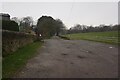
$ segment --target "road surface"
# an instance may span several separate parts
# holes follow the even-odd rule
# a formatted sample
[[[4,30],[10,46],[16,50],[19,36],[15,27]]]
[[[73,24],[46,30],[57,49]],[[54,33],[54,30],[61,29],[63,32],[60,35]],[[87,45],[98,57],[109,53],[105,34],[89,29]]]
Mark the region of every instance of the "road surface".
[[[15,77],[20,78],[114,78],[118,77],[118,50],[117,46],[115,46],[107,44],[95,42],[82,40],[64,40],[57,37],[53,37],[52,39],[45,40],[45,42],[43,46],[38,51],[38,55],[31,59],[30,59],[26,65]]]

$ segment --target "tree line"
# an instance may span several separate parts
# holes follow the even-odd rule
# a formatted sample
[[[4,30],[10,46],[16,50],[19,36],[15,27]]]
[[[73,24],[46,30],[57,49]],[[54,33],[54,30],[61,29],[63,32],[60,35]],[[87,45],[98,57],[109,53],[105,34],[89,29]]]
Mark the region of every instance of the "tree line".
[[[39,18],[36,25],[32,23],[34,22],[34,21],[32,17],[28,16],[21,18],[14,17],[9,20],[6,20],[2,19],[2,29],[5,30],[16,31],[28,33],[36,33],[36,34],[39,38],[40,34],[43,38],[48,38],[54,35],[58,36],[58,35],[62,33],[66,28],[63,22],[61,22],[63,21],[59,19],[55,19],[50,16],[43,16]],[[2,16],[6,15],[7,14],[3,14]]]
[[[50,37],[55,35],[58,36],[62,34],[80,33],[92,32],[96,32],[111,31],[115,31],[120,30],[120,25],[103,25],[105,24],[97,26],[96,27],[84,25],[77,24],[69,29],[66,29],[66,27],[62,21],[63,20],[57,19],[52,18],[54,17],[48,16],[43,16],[39,18],[36,25],[32,23],[34,23],[34,22],[33,18],[29,16],[25,16],[27,17],[20,18],[20,19],[16,17],[14,17],[9,20],[2,20],[2,29],[14,31],[24,32],[27,33],[31,33],[36,34],[39,38],[40,34],[43,38],[50,38]]]
[[[115,24],[117,25],[100,25],[95,27],[91,26],[84,25],[76,24],[76,25],[72,27],[68,30],[67,31],[68,34],[75,33],[81,33],[94,32],[98,32],[111,31],[116,31],[120,30],[120,25]]]

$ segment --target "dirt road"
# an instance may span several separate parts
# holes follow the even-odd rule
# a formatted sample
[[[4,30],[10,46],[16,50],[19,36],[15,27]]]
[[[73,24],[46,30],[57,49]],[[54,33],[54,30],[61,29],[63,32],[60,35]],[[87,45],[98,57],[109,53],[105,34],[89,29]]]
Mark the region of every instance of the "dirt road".
[[[23,78],[114,78],[118,76],[118,48],[115,46],[101,43],[88,41],[80,40],[64,40],[58,38],[58,37],[54,37],[51,39],[45,40],[45,42],[41,49],[37,52],[40,53],[35,57],[28,61],[28,62],[26,65],[18,75],[14,77]]]

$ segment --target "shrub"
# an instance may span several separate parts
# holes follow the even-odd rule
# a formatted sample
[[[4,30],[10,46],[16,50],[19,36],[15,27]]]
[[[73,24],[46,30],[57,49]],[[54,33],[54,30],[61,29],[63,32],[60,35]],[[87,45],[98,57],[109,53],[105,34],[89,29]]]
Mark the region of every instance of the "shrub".
[[[17,23],[14,21],[6,20],[2,20],[2,29],[6,30],[15,31],[19,31],[19,27]]]

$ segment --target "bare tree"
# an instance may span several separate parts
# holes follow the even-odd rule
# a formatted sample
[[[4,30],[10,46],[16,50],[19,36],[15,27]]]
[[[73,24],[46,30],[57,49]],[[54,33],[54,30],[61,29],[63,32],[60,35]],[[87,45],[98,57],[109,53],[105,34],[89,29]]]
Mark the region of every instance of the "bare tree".
[[[33,24],[33,18],[29,16],[25,17],[23,17],[20,21],[20,27],[22,31],[29,32]]]
[[[25,27],[31,27],[29,26],[33,25],[33,18],[29,16],[25,17],[22,19],[22,21],[25,25]]]
[[[10,19],[14,21],[19,24],[18,25],[20,24],[20,19],[17,17],[13,17]]]

